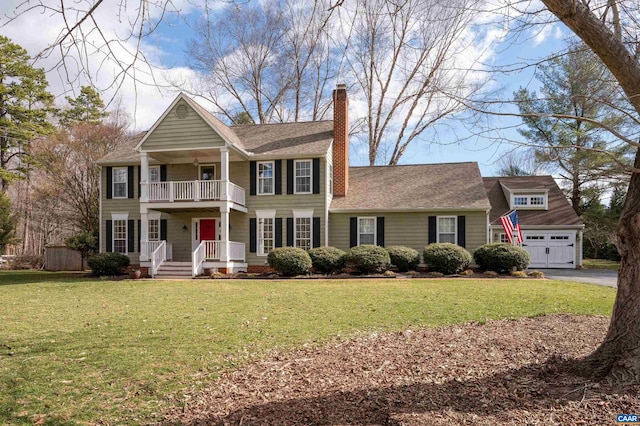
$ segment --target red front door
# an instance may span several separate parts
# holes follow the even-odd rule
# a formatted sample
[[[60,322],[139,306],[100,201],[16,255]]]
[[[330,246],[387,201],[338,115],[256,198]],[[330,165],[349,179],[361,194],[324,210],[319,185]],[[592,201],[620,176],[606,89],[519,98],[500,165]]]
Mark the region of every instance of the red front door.
[[[215,219],[200,219],[200,241],[207,240],[211,241],[216,240],[216,228]]]

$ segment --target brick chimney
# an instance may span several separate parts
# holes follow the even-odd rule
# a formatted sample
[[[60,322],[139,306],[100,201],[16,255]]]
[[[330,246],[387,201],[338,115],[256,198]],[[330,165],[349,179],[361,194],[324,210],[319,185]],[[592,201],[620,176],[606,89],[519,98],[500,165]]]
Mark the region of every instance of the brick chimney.
[[[334,132],[333,155],[334,191],[334,196],[338,197],[342,197],[347,194],[349,183],[349,141],[348,98],[346,90],[346,84],[337,84],[336,88],[333,93],[334,109]]]

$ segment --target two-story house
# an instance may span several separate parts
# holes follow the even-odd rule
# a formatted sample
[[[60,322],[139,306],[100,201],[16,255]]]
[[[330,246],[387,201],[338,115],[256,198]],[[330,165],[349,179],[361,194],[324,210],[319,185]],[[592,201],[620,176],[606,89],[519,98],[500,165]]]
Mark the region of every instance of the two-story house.
[[[494,238],[494,215],[505,213],[503,200],[493,196],[488,181],[483,182],[477,163],[462,163],[367,167],[349,167],[348,100],[345,85],[339,85],[334,92],[334,120],[330,121],[259,125],[227,126],[183,93],[178,95],[149,131],[112,152],[98,161],[102,168],[100,215],[100,250],[121,252],[154,276],[196,276],[205,268],[216,268],[223,272],[265,270],[267,253],[274,247],[293,246],[305,249],[329,245],[346,250],[358,244],[403,245],[420,250],[429,242],[452,242],[472,250]],[[532,193],[522,192],[530,203],[537,203],[538,185]],[[540,208],[555,207],[546,197]],[[512,190],[517,196],[523,187],[517,186]],[[569,225],[581,226],[575,217]],[[516,196],[511,204],[520,206]]]

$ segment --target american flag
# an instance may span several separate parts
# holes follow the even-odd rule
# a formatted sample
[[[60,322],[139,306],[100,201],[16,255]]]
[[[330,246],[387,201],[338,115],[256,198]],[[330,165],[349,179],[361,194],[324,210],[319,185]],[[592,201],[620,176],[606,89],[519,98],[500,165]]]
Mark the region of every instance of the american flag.
[[[517,241],[519,245],[523,242],[523,238],[518,217],[517,213],[518,212],[514,210],[500,217],[500,221],[510,243],[512,242],[513,229],[517,230]]]

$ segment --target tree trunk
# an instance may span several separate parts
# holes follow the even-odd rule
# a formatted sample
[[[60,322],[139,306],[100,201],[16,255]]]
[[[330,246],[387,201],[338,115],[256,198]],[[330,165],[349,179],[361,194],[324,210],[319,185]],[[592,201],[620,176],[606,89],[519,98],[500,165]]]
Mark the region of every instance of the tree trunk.
[[[612,382],[623,384],[640,383],[640,174],[634,173],[631,178],[626,198],[617,229],[617,237],[618,249],[621,255],[621,261],[618,278],[618,288],[609,329],[606,338],[596,351],[579,362],[577,366],[577,371],[599,378],[606,378]],[[640,169],[640,149],[637,150],[635,160],[635,167]]]

